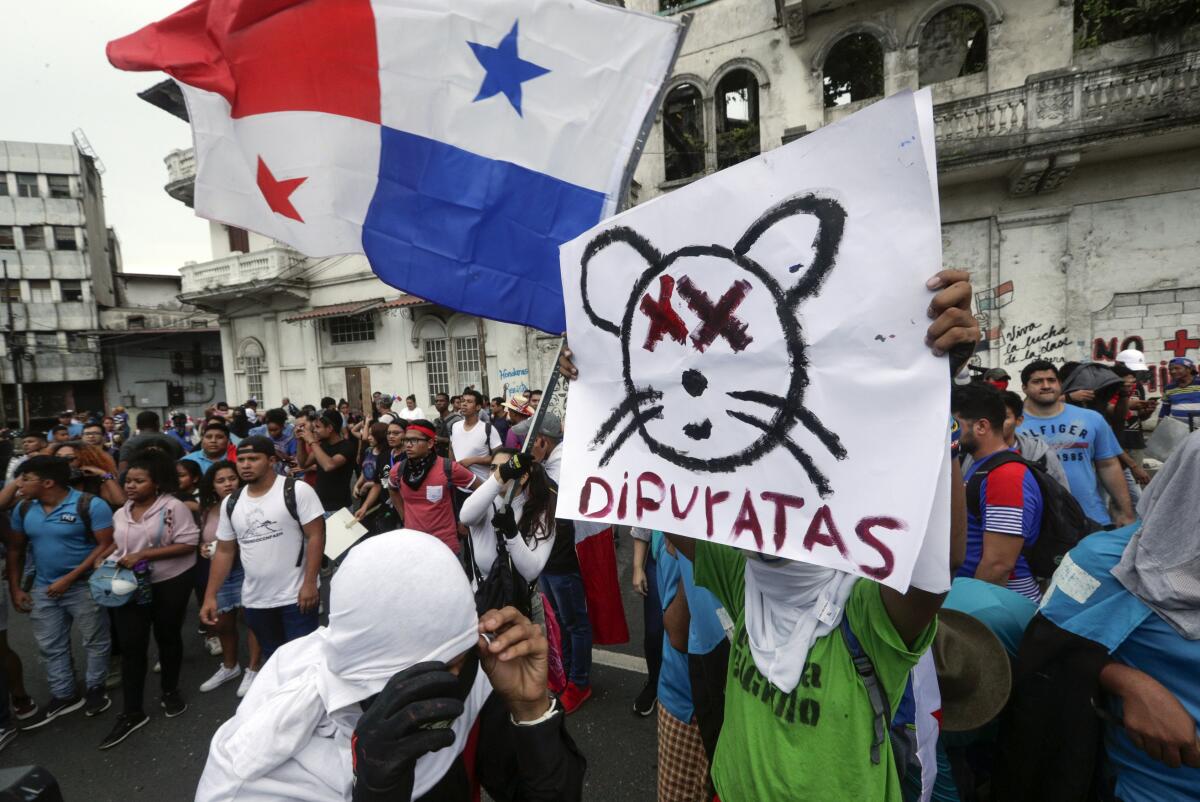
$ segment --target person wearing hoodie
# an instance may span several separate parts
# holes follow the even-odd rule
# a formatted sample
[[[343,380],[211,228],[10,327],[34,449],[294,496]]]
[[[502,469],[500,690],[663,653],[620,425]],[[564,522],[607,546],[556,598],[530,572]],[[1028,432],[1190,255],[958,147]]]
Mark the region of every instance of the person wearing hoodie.
[[[114,610],[117,634],[122,648],[122,686],[124,710],[100,745],[101,750],[116,746],[150,721],[144,709],[144,691],[150,637],[153,632],[161,665],[161,705],[167,718],[179,716],[188,708],[178,689],[183,657],[182,627],[193,586],[199,531],[195,518],[185,504],[173,495],[176,488],[176,471],[168,456],[155,452],[148,452],[131,460],[125,476],[126,504],[113,516],[113,550],[109,555],[121,565],[149,578],[150,598],[146,601],[140,595]],[[104,561],[98,557],[96,568]]]
[[[195,802],[301,800],[308,802],[463,802],[478,797],[479,785],[497,802],[575,802],[581,799],[586,761],[567,732],[560,705],[547,691],[547,646],[543,631],[511,607],[476,615],[473,594],[460,564],[436,537],[410,530],[395,530],[354,545],[331,582],[328,626],[283,646],[265,666],[234,716],[214,734]]]

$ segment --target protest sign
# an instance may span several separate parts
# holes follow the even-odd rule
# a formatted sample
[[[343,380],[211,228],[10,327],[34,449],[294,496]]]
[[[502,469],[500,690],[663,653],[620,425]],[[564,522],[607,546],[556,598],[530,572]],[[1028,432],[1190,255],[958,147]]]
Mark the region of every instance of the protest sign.
[[[581,374],[569,394],[558,515],[565,518],[639,525],[853,572],[902,590],[908,587],[927,529],[948,532],[948,503],[934,504],[945,467],[949,397],[945,360],[934,357],[924,343],[930,294],[924,282],[942,267],[929,92],[899,94],[798,140],[616,216],[563,246],[560,250],[571,347]]]

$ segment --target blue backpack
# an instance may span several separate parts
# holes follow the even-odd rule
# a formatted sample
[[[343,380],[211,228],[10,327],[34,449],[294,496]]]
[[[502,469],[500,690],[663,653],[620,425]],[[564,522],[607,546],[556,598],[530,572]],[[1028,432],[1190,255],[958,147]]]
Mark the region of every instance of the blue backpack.
[[[877,765],[881,760],[881,750],[885,740],[889,740],[905,802],[913,802],[920,797],[919,782],[914,794],[910,784],[905,781],[907,777],[920,778],[922,769],[918,754],[916,723],[916,703],[911,672],[909,672],[904,691],[895,715],[889,719],[890,705],[873,665],[849,625],[848,617],[843,616],[839,627],[857,672],[868,694],[874,719],[874,733],[870,756],[872,764]]]

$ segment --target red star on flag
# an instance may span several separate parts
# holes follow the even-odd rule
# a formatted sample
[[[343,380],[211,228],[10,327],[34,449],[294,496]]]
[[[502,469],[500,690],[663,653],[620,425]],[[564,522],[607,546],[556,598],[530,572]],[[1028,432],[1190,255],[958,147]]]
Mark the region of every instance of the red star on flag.
[[[291,195],[308,177],[277,180],[273,175],[261,157],[259,155],[257,166],[257,184],[269,206],[274,212],[303,223],[303,219],[297,211],[290,200]]]

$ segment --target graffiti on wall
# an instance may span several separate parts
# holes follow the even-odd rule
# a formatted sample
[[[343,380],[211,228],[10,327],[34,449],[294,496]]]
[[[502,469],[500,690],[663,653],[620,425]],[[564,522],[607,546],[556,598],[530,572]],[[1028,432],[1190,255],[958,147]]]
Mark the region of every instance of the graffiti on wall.
[[[529,390],[529,368],[500,368],[499,373],[503,386],[503,397],[508,398],[516,394],[527,394]]]
[[[1148,356],[1147,363],[1150,368],[1146,389],[1155,393],[1169,382],[1169,375],[1167,369],[1169,358],[1188,356],[1191,351],[1200,351],[1200,336],[1194,338],[1189,336],[1187,328],[1176,330],[1172,339],[1162,341],[1162,351],[1167,353],[1170,357],[1159,360],[1157,365],[1153,364],[1153,356]],[[1112,362],[1121,351],[1134,349],[1147,354],[1146,339],[1137,334],[1127,334],[1122,336],[1097,337],[1093,340],[1091,357],[1093,361]],[[1150,342],[1152,351],[1159,341],[1154,340]]]
[[[1003,334],[1002,351],[1002,363],[1022,363],[1038,359],[1050,359],[1061,356],[1063,352],[1071,343],[1068,327],[1052,324],[1048,325],[1037,322],[1020,324],[1011,324]]]

